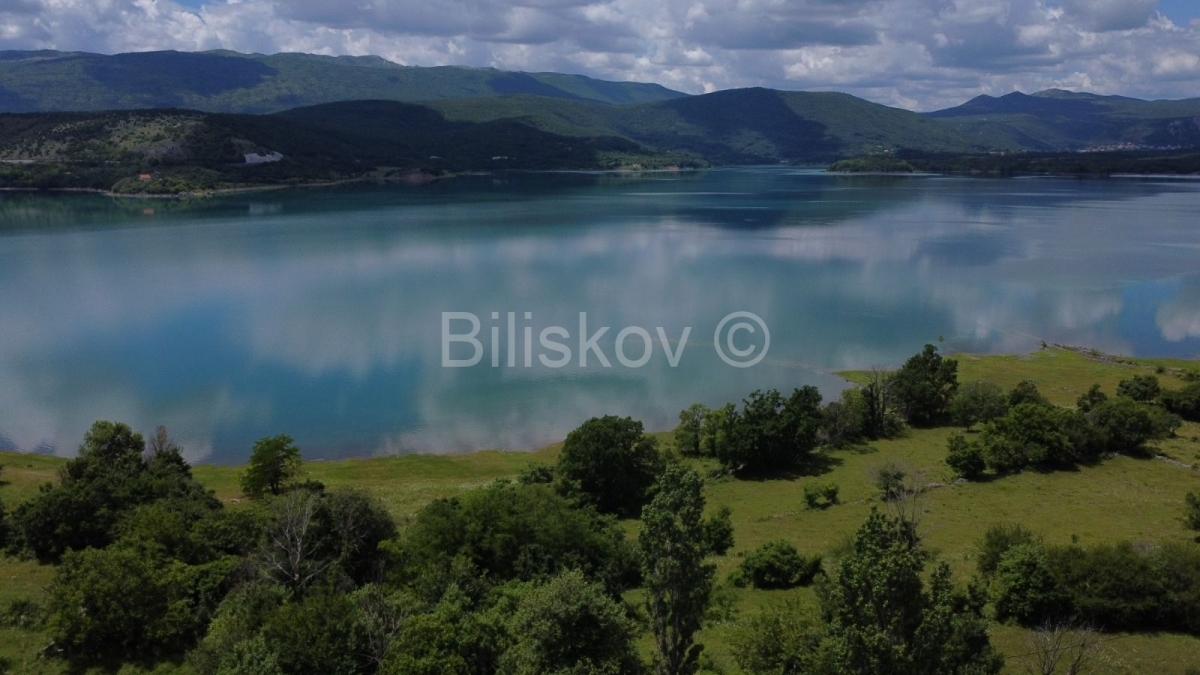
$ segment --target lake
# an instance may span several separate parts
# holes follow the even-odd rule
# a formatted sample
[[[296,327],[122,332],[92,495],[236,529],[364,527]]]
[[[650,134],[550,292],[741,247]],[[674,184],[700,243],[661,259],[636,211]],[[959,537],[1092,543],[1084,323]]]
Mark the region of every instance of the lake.
[[[589,416],[611,413],[641,418],[649,429],[669,429],[687,404],[736,401],[755,389],[817,385],[828,398],[845,387],[836,370],[896,365],[927,342],[971,352],[1028,352],[1045,340],[1133,355],[1200,355],[1200,180],[1160,178],[1109,179],[840,176],[786,167],[636,175],[540,174],[462,177],[425,186],[351,186],[245,193],[195,201],[121,200],[95,195],[0,194],[0,448],[71,454],[94,419],[123,421],[148,434],[164,424],[194,461],[242,462],[255,438],[288,432],[309,459],[411,452],[460,452],[486,448],[532,449],[559,439]],[[744,316],[725,323],[732,334],[713,335],[722,319],[739,311],[755,315],[769,330],[769,350],[762,328]],[[744,353],[763,358],[751,368],[728,365]],[[480,355],[476,366],[444,367],[444,360],[468,362]]]

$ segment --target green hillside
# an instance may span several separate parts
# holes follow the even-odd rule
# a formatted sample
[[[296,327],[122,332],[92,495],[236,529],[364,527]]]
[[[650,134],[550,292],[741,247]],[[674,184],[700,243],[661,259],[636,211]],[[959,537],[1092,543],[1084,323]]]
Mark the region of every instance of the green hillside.
[[[873,476],[883,465],[897,465],[929,484],[921,506],[920,531],[932,556],[949,564],[957,584],[964,585],[975,575],[983,531],[996,522],[1019,522],[1050,546],[1092,546],[1128,541],[1143,551],[1170,544],[1196,546],[1181,520],[1185,493],[1200,490],[1200,424],[1185,423],[1171,439],[1155,443],[1159,458],[1120,455],[1067,471],[1033,470],[980,482],[955,482],[946,462],[946,441],[955,429],[911,429],[898,438],[840,450],[823,450],[828,459],[819,473],[743,480],[715,472],[713,459],[683,460],[706,475],[704,490],[709,514],[726,505],[732,509],[734,548],[712,559],[721,581],[740,566],[748,554],[769,541],[784,539],[806,555],[821,554],[830,573],[848,547],[847,540],[873,508],[884,508]],[[533,453],[485,452],[454,456],[420,455],[305,463],[303,476],[336,488],[357,487],[378,498],[403,532],[412,527],[419,509],[440,497],[461,496],[502,479],[512,479],[533,465],[556,462],[561,446],[555,445]],[[1186,373],[1197,369],[1195,361],[1114,358],[1086,351],[1052,348],[1021,356],[958,356],[960,382],[986,380],[1008,388],[1030,379],[1053,404],[1069,406],[1094,383],[1112,395],[1120,381],[1139,375],[1157,375],[1166,389],[1184,386]],[[725,587],[726,601],[697,637],[705,646],[707,673],[744,674],[733,653],[737,637],[762,611],[792,603],[815,610],[819,601],[814,587],[774,590]],[[1157,673],[1184,675],[1200,658],[1200,639],[1183,633],[1147,632],[1105,634],[1094,653],[1098,672],[1126,675]],[[72,673],[66,662],[41,652],[50,640],[50,626],[23,626],[14,618],[0,624],[0,660],[12,673]],[[0,501],[10,511],[38,494],[38,484],[54,482],[65,460],[43,456],[0,452]],[[10,556],[0,556],[0,612],[28,602],[44,606],[56,567]],[[1031,629],[993,620],[988,629],[993,644],[1007,657],[1003,673],[1024,673],[1034,666]],[[243,466],[199,465],[193,474],[232,510],[253,508],[238,486]],[[819,509],[805,508],[804,487],[830,483],[840,486],[839,504]],[[161,661],[152,665],[125,664],[103,672],[196,673],[189,661]],[[642,528],[640,520],[624,520],[620,526],[632,537]],[[646,658],[652,649],[648,630],[639,643]],[[672,433],[655,434],[665,446],[675,443]],[[846,373],[851,380],[864,379],[864,373]],[[639,604],[638,590],[629,597]]]
[[[457,67],[406,67],[378,57],[335,57],[293,53],[266,55],[219,51],[195,53],[168,51],[106,55],[76,52],[32,52],[0,51],[0,112],[77,111],[153,108],[183,108],[213,112],[264,113],[329,102],[366,99],[413,101],[520,94],[611,103],[633,103],[666,100],[684,95],[654,84],[603,81],[578,75],[509,72],[492,69]]]
[[[980,96],[958,107],[928,113],[927,117],[947,123],[977,142],[1001,148],[1043,150],[1075,150],[1101,147],[1154,148],[1197,147],[1200,143],[1200,98],[1171,101],[1150,101],[1118,96],[1103,96],[1059,90],[1050,90],[1030,95],[1016,92],[1000,97]]]

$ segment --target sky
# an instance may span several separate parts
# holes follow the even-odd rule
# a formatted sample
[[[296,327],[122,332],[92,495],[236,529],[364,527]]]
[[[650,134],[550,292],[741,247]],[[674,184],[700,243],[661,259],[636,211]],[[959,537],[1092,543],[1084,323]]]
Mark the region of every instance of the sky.
[[[170,49],[189,51],[217,49],[267,53],[297,51],[325,54],[378,55],[406,65],[465,65],[517,70],[579,73],[607,79],[655,82],[690,94],[752,85],[794,90],[839,90],[898,107],[924,111],[952,106],[978,95],[1059,88],[1152,98],[1200,97],[1200,0],[0,0],[0,49],[56,49],[109,53]]]

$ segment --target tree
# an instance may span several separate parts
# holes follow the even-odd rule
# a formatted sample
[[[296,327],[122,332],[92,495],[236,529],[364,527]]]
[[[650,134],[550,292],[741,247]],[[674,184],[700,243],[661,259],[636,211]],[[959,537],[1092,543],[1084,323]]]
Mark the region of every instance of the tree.
[[[999,473],[1016,472],[1030,466],[1050,467],[1068,465],[1078,460],[1071,438],[1066,433],[1065,418],[1068,413],[1062,409],[1030,402],[1025,402],[1012,407],[1006,415],[985,426],[981,438],[983,453],[988,466]]]
[[[943,358],[933,344],[926,344],[922,352],[909,358],[901,368],[892,376],[889,386],[889,392],[907,421],[914,426],[931,426],[945,420],[950,403],[958,389],[956,360]]]
[[[564,442],[558,465],[559,473],[567,480],[575,484],[601,512],[628,517],[635,516],[646,501],[648,491],[663,468],[664,462],[655,439],[644,435],[642,423],[627,417],[606,416],[590,419],[569,434]]]
[[[734,530],[731,517],[733,511],[728,505],[723,505],[703,523],[703,537],[706,550],[713,555],[724,555],[734,544]]]
[[[1145,405],[1126,397],[1118,397],[1095,406],[1087,415],[1088,421],[1105,435],[1108,451],[1118,453],[1135,453],[1141,450],[1146,442],[1150,440],[1155,434],[1154,420]]]
[[[497,672],[503,675],[634,675],[640,671],[634,643],[638,631],[618,603],[608,596],[599,584],[591,583],[579,570],[569,570],[530,590],[524,595],[508,623],[509,633],[517,638],[516,643],[502,655]]]
[[[1031,380],[1023,380],[1016,385],[1009,393],[1008,398],[1008,403],[1009,407],[1014,407],[1025,404],[1031,404],[1043,406],[1048,406],[1052,405],[1040,392],[1035,382]]]
[[[1170,412],[1175,414],[1186,420],[1200,423],[1200,382],[1193,382],[1180,390],[1168,391],[1163,392],[1161,398],[1163,406]]]
[[[278,495],[282,493],[286,485],[299,474],[301,467],[300,450],[296,447],[292,438],[285,434],[263,438],[255,442],[247,468],[241,480],[241,486],[245,494],[257,498],[267,495]]]
[[[873,510],[856,534],[851,553],[842,560],[836,578],[822,597],[823,612],[828,618],[828,635],[819,648],[819,672],[841,675],[949,675],[959,673],[998,673],[1004,661],[990,644],[979,598],[958,594],[950,583],[950,568],[943,563],[934,570],[927,591],[921,578],[926,556],[906,523]]]
[[[1132,378],[1120,381],[1116,389],[1117,396],[1126,397],[1138,402],[1147,403],[1157,400],[1161,393],[1161,387],[1158,378],[1152,375],[1136,375]]]
[[[734,431],[733,426],[736,413],[736,406],[731,403],[718,408],[707,411],[704,417],[701,433],[701,454],[710,457],[717,457],[732,441]]]
[[[97,420],[86,435],[77,457],[69,461],[60,469],[58,485],[43,485],[37,496],[21,504],[13,514],[12,523],[17,543],[28,549],[42,562],[57,562],[66,551],[108,546],[116,538],[121,520],[137,507],[162,499],[189,501],[209,510],[219,508],[220,502],[192,477],[189,467],[178,451],[146,455],[143,438],[123,424]]]
[[[949,414],[954,423],[970,430],[974,425],[991,421],[1004,415],[1008,408],[1007,399],[1001,387],[991,382],[974,381],[962,386],[951,401],[949,409]]]
[[[777,390],[755,391],[743,401],[742,409],[733,414],[731,436],[729,442],[718,448],[717,458],[728,471],[754,473],[789,471],[802,462],[815,450],[821,423],[820,393],[815,387],[807,386],[795,390],[786,400]]]
[[[292,590],[300,590],[312,583],[337,561],[334,554],[326,544],[325,533],[321,531],[318,515],[320,496],[309,491],[299,489],[271,502],[270,507],[272,518],[266,533],[266,542],[260,557],[260,565],[265,576]]]
[[[1078,410],[1083,413],[1088,413],[1096,406],[1103,403],[1108,400],[1107,395],[1102,392],[1099,384],[1093,384],[1086,393],[1080,396],[1076,405]]]
[[[822,410],[822,417],[819,441],[824,445],[836,448],[845,448],[861,443],[864,437],[866,410],[862,391],[854,389],[843,390],[841,400],[828,403]]]
[[[715,567],[704,560],[708,552],[704,542],[702,479],[693,471],[680,467],[668,467],[659,481],[656,495],[642,512],[643,529],[638,541],[642,556],[643,579],[647,594],[646,605],[657,649],[656,671],[662,675],[691,675],[698,671],[698,661],[702,646],[694,643],[694,635],[700,629],[710,598]]]
[[[681,454],[690,457],[699,457],[702,453],[702,435],[705,418],[711,411],[708,407],[702,404],[694,404],[688,408],[682,411],[679,416],[680,422],[675,431],[675,444]]]
[[[1031,662],[1026,665],[1026,671],[1032,675],[1081,675],[1089,670],[1095,658],[1101,639],[1098,631],[1087,625],[1076,627],[1066,621],[1050,621],[1038,628],[1027,636],[1025,643]],[[1062,671],[1059,667],[1060,663],[1065,667]]]
[[[903,423],[892,407],[894,397],[889,394],[891,383],[890,375],[883,370],[873,369],[867,374],[867,381],[861,389],[862,411],[862,433],[868,439],[874,440],[893,437],[900,432]]]
[[[1189,492],[1185,497],[1184,523],[1187,528],[1200,533],[1200,494]]]
[[[731,645],[736,662],[744,672],[777,675],[785,675],[820,672],[815,659],[824,633],[824,628],[817,613],[793,600],[789,602],[773,605],[738,626],[732,636]]]

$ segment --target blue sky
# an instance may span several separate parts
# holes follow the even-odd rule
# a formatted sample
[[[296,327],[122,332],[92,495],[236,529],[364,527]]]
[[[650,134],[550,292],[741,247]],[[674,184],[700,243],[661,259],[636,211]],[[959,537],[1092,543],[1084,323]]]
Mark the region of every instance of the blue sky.
[[[1155,98],[1200,97],[1200,3],[1196,0],[435,0],[236,0],[0,0],[0,49],[62,49],[109,53],[166,49],[191,50],[226,49],[249,52],[299,51],[326,54],[378,55],[405,65],[468,65],[516,70],[582,73],[606,79],[648,81],[691,93],[746,86],[844,91],[886,104],[919,110],[951,106],[977,95],[1060,88]]]

